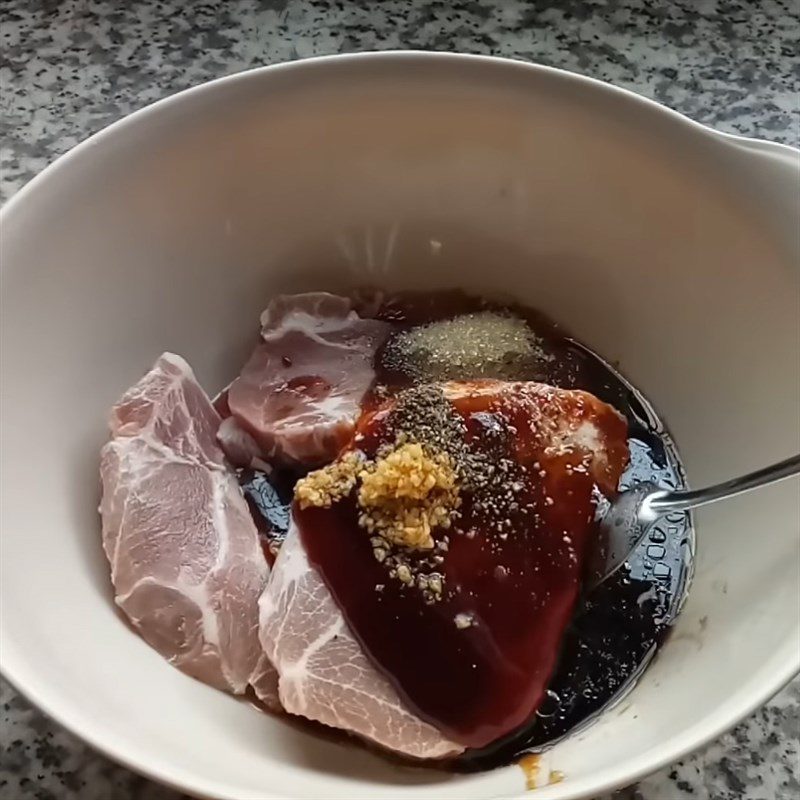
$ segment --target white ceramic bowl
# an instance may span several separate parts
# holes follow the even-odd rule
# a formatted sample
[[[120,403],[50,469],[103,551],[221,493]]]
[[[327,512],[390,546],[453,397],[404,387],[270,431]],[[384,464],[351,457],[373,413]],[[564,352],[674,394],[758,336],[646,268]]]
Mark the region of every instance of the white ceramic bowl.
[[[212,393],[232,378],[252,341],[259,312],[274,291],[370,282],[417,288],[441,286],[510,293],[550,314],[621,367],[652,399],[672,427],[693,485],[761,466],[800,450],[800,316],[798,272],[798,153],[789,148],[720,135],[635,95],[559,71],[489,58],[411,53],[388,53],[318,59],[245,73],[181,93],[113,125],[56,162],[8,204],[2,218],[2,664],[7,677],[42,709],[95,746],[135,769],[196,794],[218,798],[490,798],[523,796],[523,775],[516,766],[470,777],[395,766],[357,747],[322,740],[189,679],[172,668],[124,625],[114,608],[99,539],[97,457],[109,405],[165,348],[182,353]],[[631,696],[590,728],[553,749],[548,765],[565,773],[564,782],[541,789],[541,800],[585,797],[633,780],[713,738],[768,698],[799,669],[800,644],[798,484],[791,481],[699,513],[695,584],[673,635]]]

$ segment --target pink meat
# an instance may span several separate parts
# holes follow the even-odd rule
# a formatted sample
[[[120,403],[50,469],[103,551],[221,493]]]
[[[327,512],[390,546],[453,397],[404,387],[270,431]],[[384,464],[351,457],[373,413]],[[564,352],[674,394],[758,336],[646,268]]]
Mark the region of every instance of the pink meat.
[[[111,412],[110,425],[112,437],[101,452],[102,501],[101,505],[103,545],[110,563],[116,601],[145,640],[177,668],[208,684],[235,693],[242,693],[252,682],[265,703],[276,704],[276,675],[259,645],[257,601],[267,582],[268,573],[257,532],[237,482],[215,440],[221,420],[186,362],[176,355],[164,354],[141,381],[128,390]]]
[[[229,391],[228,405],[239,426],[255,440],[263,458],[313,466],[332,460],[351,435],[364,397],[375,377],[373,366],[375,353],[390,331],[389,324],[377,320],[363,319],[355,312],[349,299],[326,293],[311,293],[276,297],[262,315],[262,340]]]
[[[351,633],[343,616],[319,574],[309,562],[296,527],[292,526],[276,560],[271,579],[260,601],[261,641],[269,660],[279,670],[279,699],[287,711],[350,732],[381,746],[413,758],[435,759],[458,754],[463,748],[445,737],[434,727],[418,718],[408,709],[385,677],[372,665]]]
[[[229,461],[236,467],[258,469],[267,473],[271,472],[271,466],[261,458],[262,452],[261,448],[256,441],[238,422],[235,417],[231,416],[222,420],[217,433],[217,441]]]

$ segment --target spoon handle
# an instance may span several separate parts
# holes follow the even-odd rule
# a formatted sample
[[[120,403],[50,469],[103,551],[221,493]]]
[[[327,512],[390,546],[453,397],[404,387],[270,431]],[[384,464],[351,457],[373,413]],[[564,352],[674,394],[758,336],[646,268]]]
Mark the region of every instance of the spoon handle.
[[[740,477],[707,488],[695,490],[659,492],[647,501],[650,510],[660,516],[673,511],[684,511],[730,497],[757,488],[767,485],[800,473],[800,454]]]

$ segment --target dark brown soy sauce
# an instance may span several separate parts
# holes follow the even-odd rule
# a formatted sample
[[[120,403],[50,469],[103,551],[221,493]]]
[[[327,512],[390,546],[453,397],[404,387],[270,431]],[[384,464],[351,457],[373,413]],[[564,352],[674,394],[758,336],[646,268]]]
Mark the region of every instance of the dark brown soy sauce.
[[[677,512],[656,523],[621,571],[582,599],[561,644],[557,666],[548,685],[547,698],[531,720],[520,729],[485,748],[471,750],[442,766],[461,772],[485,770],[513,762],[524,753],[540,751],[589,724],[597,715],[619,702],[633,686],[665,638],[682,605],[691,579],[694,549],[694,534],[690,515]],[[390,296],[375,315],[401,329],[470,312],[486,310],[508,311],[525,318],[542,341],[543,350],[553,357],[524,378],[571,389],[585,389],[616,408],[628,419],[631,462],[620,482],[620,489],[648,480],[669,489],[685,486],[683,469],[674,444],[651,404],[611,365],[538,313],[518,305],[495,303],[450,291],[424,295],[412,294]],[[273,553],[285,533],[279,525],[264,522],[264,512],[253,498],[265,476],[249,471],[241,474],[243,488],[262,532]],[[288,501],[296,475],[275,475],[269,477],[282,501]],[[396,389],[409,384],[402,374],[379,369],[377,384]]]
[[[251,469],[238,469],[237,474],[244,496],[257,528],[261,545],[268,563],[272,566],[289,529],[293,489],[296,478],[288,473],[277,472],[268,476],[259,470]]]

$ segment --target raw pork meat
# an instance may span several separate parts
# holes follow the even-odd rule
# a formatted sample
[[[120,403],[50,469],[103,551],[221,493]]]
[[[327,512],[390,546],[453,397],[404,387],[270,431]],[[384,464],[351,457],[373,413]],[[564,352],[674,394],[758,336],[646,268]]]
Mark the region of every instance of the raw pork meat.
[[[110,422],[112,437],[101,452],[103,545],[109,560],[117,602],[146,641],[179,669],[217,688],[241,694],[252,681],[260,697],[274,706],[276,699],[276,675],[259,645],[257,600],[267,582],[268,572],[256,529],[240,489],[215,439],[221,421],[184,359],[168,353],[159,358],[151,371],[124,395],[112,411]]]
[[[599,489],[608,496],[616,494],[620,476],[628,462],[627,428],[624,418],[617,410],[587,391],[563,389],[537,382],[508,382],[489,379],[466,381],[451,381],[441,384],[444,395],[463,413],[494,404],[513,410],[525,417],[527,425],[516,437],[518,455],[524,461],[539,448],[543,459],[555,459],[571,454],[580,454]],[[385,408],[392,408],[390,401]]]
[[[457,610],[408,602],[408,625],[398,624],[394,604],[380,612],[373,601],[375,585],[383,582],[383,569],[375,559],[363,531],[354,531],[352,541],[337,527],[323,528],[328,508],[315,514],[320,527],[304,527],[301,535],[294,522],[274,566],[271,580],[260,601],[261,643],[279,674],[279,697],[286,710],[347,731],[407,756],[432,759],[455,755],[463,750],[467,739],[423,720],[383,675],[399,676],[403,667],[417,674],[432,667],[432,675],[442,675],[435,646],[420,648],[427,656],[423,665],[407,658],[408,632],[424,624],[419,614],[441,615],[443,636],[465,636],[453,622]],[[520,464],[540,460],[553,468],[547,479],[536,478],[531,492],[550,488],[559,502],[542,510],[545,522],[537,534],[549,546],[545,554],[520,556],[524,541],[497,541],[532,573],[553,556],[558,565],[543,571],[556,582],[565,575],[553,608],[549,597],[550,583],[533,575],[528,583],[542,590],[538,598],[521,595],[528,584],[516,576],[499,597],[513,610],[515,600],[542,609],[538,626],[521,632],[508,647],[524,646],[524,655],[535,664],[539,648],[544,667],[531,678],[516,676],[532,697],[519,693],[520,724],[534,711],[556,655],[558,641],[569,618],[579,586],[580,564],[564,534],[575,533],[575,548],[587,538],[592,512],[592,480],[612,493],[627,459],[625,421],[612,409],[587,393],[562,391],[542,384],[475,381],[442,384],[443,393],[461,413],[507,410],[519,433],[513,440]],[[373,655],[368,657],[351,631],[329,586],[342,597],[340,577],[360,598],[348,610],[348,619],[358,620],[360,615],[386,614],[385,625],[370,630],[374,646],[376,635],[400,643],[391,653],[402,652],[401,662],[388,665]],[[494,555],[483,549],[484,532],[475,537],[451,537],[448,560],[441,569],[461,571],[465,585],[481,586],[481,575],[494,574]],[[382,409],[362,415],[355,440],[395,405],[390,400]],[[353,564],[352,573],[336,571],[322,579],[325,563]],[[494,620],[483,605],[492,606],[494,594],[482,604],[471,600],[488,624]],[[582,470],[585,461],[592,476],[570,477],[573,463]],[[445,694],[434,678],[428,685],[432,694]],[[481,654],[497,652],[489,640]],[[427,720],[438,719],[434,713],[424,713]],[[315,554],[315,563],[310,560],[306,546]],[[382,597],[394,590],[388,582]]]
[[[271,466],[261,458],[262,449],[251,435],[239,425],[235,417],[230,416],[223,419],[217,432],[217,440],[228,459],[233,465],[237,467],[258,469],[267,473],[271,472]]]
[[[458,514],[449,530],[434,529],[433,539],[446,545],[434,569],[443,589],[432,601],[415,588],[421,559],[407,556],[408,582],[390,574],[385,539],[378,539],[384,558],[376,558],[374,539],[358,522],[361,509],[353,500],[327,506],[296,508],[295,518],[310,565],[317,569],[368,658],[381,674],[389,676],[408,709],[449,739],[470,748],[483,748],[530,722],[543,700],[579,595],[585,558],[593,540],[596,490],[613,494],[628,461],[627,422],[618,412],[589,393],[530,382],[478,381],[444,383],[438,396],[435,387],[420,387],[361,417],[354,440],[370,459],[396,440],[398,430],[419,438],[435,450],[444,449],[463,470]],[[419,486],[421,475],[405,463],[383,473],[388,485]]]
[[[318,573],[309,563],[296,528],[292,525],[274,566],[271,579],[260,601],[261,641],[268,658],[279,670],[279,699],[287,711],[351,732],[391,750],[414,758],[440,758],[460,753],[464,748],[448,740],[435,728],[412,714],[405,706],[387,680],[373,667],[350,632],[340,611]]]
[[[364,397],[375,377],[373,362],[376,350],[388,336],[390,325],[377,320],[363,319],[355,312],[349,299],[326,293],[310,293],[276,297],[261,316],[262,340],[227,394],[229,408],[238,425],[255,440],[264,458],[311,466],[331,461],[351,436]],[[223,445],[234,436],[239,445],[236,452],[248,451],[248,441],[232,429],[225,428]]]

